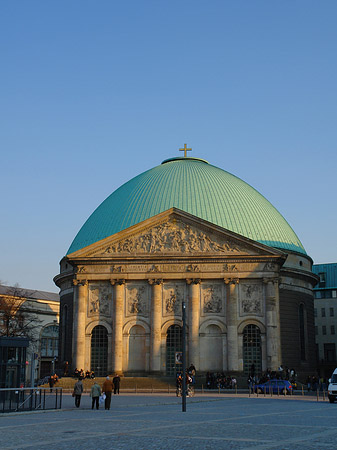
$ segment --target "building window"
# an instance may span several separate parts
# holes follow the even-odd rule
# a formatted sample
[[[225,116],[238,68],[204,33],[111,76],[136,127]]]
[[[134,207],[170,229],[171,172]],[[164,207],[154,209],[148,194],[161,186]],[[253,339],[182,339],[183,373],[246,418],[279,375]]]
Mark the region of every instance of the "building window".
[[[326,282],[326,276],[325,272],[322,272],[318,274],[318,275],[320,279],[319,283],[319,287],[324,287]]]
[[[321,292],[320,291],[316,291],[314,292],[314,296],[316,299],[320,299],[321,297]]]
[[[44,328],[41,335],[41,348],[40,353],[41,357],[57,357],[58,355],[59,330],[59,327],[56,325],[51,325]]]
[[[167,332],[166,341],[166,374],[171,376],[176,374],[177,372],[181,370],[181,364],[179,364],[179,357],[182,351],[182,328],[178,325],[173,325],[168,328]]]
[[[337,296],[337,291],[336,290],[332,290],[332,298],[336,298]]]
[[[96,325],[92,331],[91,340],[91,371],[95,372],[95,376],[102,376],[106,375],[107,371],[108,344],[108,335],[107,331],[105,327],[100,325]],[[80,370],[81,368],[77,368]]]
[[[324,324],[322,327],[322,334],[325,335],[326,335],[326,327]]]
[[[314,308],[314,317],[317,317],[317,308]]]
[[[325,308],[321,308],[321,317],[325,317],[326,316],[325,313]]]
[[[336,354],[335,345],[334,343],[326,343],[328,344],[324,344],[324,358],[326,362],[335,362],[336,358]]]
[[[334,308],[332,307],[330,307],[330,317],[334,317]]]
[[[333,325],[331,325],[331,335],[335,335],[335,326]]]
[[[251,369],[254,364],[254,374],[260,374],[262,370],[262,360],[261,337],[261,332],[259,328],[255,325],[251,324],[246,326],[243,331],[243,353],[244,371],[245,375],[249,375],[251,373]]]

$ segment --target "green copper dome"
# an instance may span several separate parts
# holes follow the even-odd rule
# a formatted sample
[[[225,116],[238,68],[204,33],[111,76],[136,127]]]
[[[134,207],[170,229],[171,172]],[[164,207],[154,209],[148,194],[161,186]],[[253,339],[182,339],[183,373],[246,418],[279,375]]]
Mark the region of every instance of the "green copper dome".
[[[124,184],[110,195],[93,213],[80,230],[68,250],[69,254],[174,207],[256,241],[285,251],[289,250],[306,254],[300,241],[292,229],[283,217],[265,198],[249,185],[235,176],[200,159],[184,157],[180,157],[165,160],[162,164],[142,173]]]

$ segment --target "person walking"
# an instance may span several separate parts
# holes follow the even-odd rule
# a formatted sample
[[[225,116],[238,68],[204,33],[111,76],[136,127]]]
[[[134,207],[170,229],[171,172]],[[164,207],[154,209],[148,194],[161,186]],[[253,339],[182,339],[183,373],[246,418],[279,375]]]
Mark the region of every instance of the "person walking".
[[[120,382],[120,378],[118,374],[116,374],[113,379],[114,389],[114,394],[118,393],[117,394],[119,395]]]
[[[83,385],[81,376],[77,382],[76,382],[74,386],[73,395],[75,398],[75,405],[78,409],[80,407],[81,397],[81,396],[83,392]]]
[[[105,410],[110,410],[111,399],[113,387],[113,384],[108,375],[105,380],[102,387],[102,391],[105,395],[106,396],[105,401]]]
[[[93,410],[96,403],[96,408],[98,411],[99,407],[99,398],[101,394],[101,389],[97,382],[98,381],[95,381],[93,387],[92,385],[90,396],[91,394],[92,400],[92,408]]]

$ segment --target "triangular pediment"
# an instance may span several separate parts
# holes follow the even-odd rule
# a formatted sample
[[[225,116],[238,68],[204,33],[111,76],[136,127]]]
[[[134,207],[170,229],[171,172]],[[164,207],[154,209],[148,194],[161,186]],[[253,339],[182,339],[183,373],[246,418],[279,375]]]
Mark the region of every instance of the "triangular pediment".
[[[281,256],[282,252],[251,240],[217,226],[176,208],[172,208],[168,210],[129,228],[68,255],[71,258],[96,258],[133,257],[161,256],[234,256],[260,256],[264,255],[273,256]]]

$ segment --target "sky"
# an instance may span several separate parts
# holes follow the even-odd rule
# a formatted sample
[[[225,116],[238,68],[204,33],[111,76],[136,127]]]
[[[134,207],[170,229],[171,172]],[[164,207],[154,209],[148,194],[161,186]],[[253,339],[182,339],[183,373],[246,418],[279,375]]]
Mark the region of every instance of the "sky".
[[[0,0],[0,158],[1,163],[0,280],[9,286],[17,283],[24,288],[59,292],[52,279],[59,271],[59,263],[82,225],[99,204],[118,187],[133,177],[171,157],[180,156],[179,149],[186,144],[193,149],[190,156],[202,158],[244,180],[267,198],[287,220],[315,263],[337,262],[336,204],[337,130],[337,1],[263,0],[151,0],[66,0]]]

